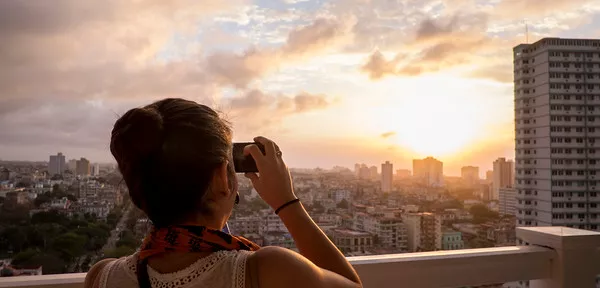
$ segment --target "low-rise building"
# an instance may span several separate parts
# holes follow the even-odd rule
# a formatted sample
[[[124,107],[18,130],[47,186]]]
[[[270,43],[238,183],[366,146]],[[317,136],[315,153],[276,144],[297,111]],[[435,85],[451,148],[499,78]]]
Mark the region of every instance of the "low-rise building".
[[[278,246],[297,251],[297,249],[294,241],[290,234],[285,232],[269,232],[264,234],[263,235],[263,239],[264,245],[269,246]]]
[[[259,234],[264,235],[271,232],[279,232],[288,233],[287,227],[285,226],[279,217],[279,216],[272,214],[265,216],[261,221],[259,228]]]
[[[373,248],[374,243],[373,240],[373,235],[367,232],[351,230],[347,229],[334,229],[332,232],[333,240],[334,244],[339,248],[342,253],[346,254],[354,252],[354,254],[359,253],[365,254],[366,253]]]
[[[78,211],[81,213],[88,213],[94,215],[98,218],[101,219],[105,219],[110,212],[110,206],[106,203],[92,202],[89,202],[85,203],[81,203],[78,207]]]
[[[331,197],[335,202],[337,204],[344,200],[349,204],[351,201],[351,192],[348,190],[336,190],[332,192],[331,193]]]
[[[228,223],[230,229],[232,233],[240,235],[259,234],[261,225],[262,218],[257,216],[248,216],[246,217],[238,217],[231,219]]]
[[[442,250],[457,250],[464,249],[464,242],[462,238],[462,233],[457,231],[449,230],[447,230],[442,233]]]
[[[352,229],[359,231],[365,231],[377,236],[377,240],[375,244],[379,247],[388,249],[392,251],[406,252],[408,248],[407,243],[407,233],[405,225],[400,218],[387,217],[375,214],[363,213],[355,213]]]

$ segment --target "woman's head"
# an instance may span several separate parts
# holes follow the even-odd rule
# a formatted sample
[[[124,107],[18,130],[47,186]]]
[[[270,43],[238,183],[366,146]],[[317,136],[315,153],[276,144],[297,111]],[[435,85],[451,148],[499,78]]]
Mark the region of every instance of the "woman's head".
[[[134,204],[145,212],[155,225],[162,226],[187,221],[199,215],[209,218],[226,218],[232,209],[237,187],[235,176],[230,158],[232,141],[232,133],[228,122],[223,119],[211,108],[194,102],[181,99],[165,99],[141,108],[135,108],[127,112],[115,123],[112,133],[110,148],[128,187],[131,198]]]

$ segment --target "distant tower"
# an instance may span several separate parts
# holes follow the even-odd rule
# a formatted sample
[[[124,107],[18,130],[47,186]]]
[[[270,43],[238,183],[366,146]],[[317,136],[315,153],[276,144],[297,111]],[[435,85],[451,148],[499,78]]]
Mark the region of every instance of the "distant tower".
[[[388,161],[387,161],[381,165],[381,188],[382,192],[390,192],[392,191],[393,181],[393,164]]]
[[[61,153],[60,152],[56,155],[50,155],[49,160],[48,172],[51,176],[56,175],[62,175],[66,169],[65,156]]]

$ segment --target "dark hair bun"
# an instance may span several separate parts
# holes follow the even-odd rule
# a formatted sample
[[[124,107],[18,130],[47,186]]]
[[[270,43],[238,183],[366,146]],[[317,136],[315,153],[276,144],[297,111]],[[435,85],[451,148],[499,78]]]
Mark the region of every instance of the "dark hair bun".
[[[117,121],[113,129],[111,150],[113,153],[132,160],[142,160],[155,153],[161,150],[163,143],[163,118],[156,109],[147,107],[143,108],[135,108],[129,111]]]

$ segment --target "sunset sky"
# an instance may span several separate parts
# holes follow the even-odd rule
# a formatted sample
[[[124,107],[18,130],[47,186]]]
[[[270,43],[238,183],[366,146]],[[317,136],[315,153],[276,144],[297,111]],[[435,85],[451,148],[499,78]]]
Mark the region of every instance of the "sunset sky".
[[[69,158],[85,157],[94,162],[114,161],[108,149],[110,131],[117,117],[128,109],[165,97],[188,98],[219,109],[234,125],[235,141],[246,141],[259,134],[277,140],[290,167],[330,167],[337,165],[352,167],[356,162],[377,165],[387,160],[394,162],[394,169],[411,167],[412,159],[433,156],[444,161],[446,175],[458,175],[461,166],[480,165],[482,176],[497,157],[514,158],[512,59],[512,47],[525,41],[525,20],[529,25],[530,42],[546,37],[600,38],[600,0],[316,0],[204,1],[124,0],[85,1],[75,0],[18,1],[1,0],[0,8],[0,160],[48,160],[48,155],[61,151]]]

